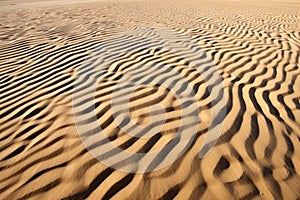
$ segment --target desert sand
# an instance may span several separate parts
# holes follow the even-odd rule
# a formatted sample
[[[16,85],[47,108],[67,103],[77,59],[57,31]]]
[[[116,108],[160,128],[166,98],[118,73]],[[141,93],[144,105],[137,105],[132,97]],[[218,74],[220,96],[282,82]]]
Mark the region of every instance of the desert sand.
[[[0,199],[145,199],[300,199],[300,2],[296,0],[176,0],[172,1],[144,0],[77,0],[73,1],[53,0],[5,0],[0,2],[0,193]],[[185,153],[173,163],[161,169],[144,173],[125,172],[106,165],[94,157],[79,137],[77,124],[89,125],[90,120],[83,115],[93,112],[103,132],[113,144],[127,151],[149,153],[167,146],[180,128],[181,104],[173,90],[185,90],[184,84],[170,74],[175,71],[182,75],[194,92],[200,121],[196,131],[182,132],[194,136],[193,141]],[[172,91],[149,82],[131,93],[128,109],[132,121],[144,128],[154,120],[161,122],[159,108],[153,111],[155,118],[149,119],[149,108],[153,105],[158,105],[166,110],[164,125],[160,131],[145,131],[152,135],[148,138],[136,138],[129,135],[117,125],[111,101],[119,80],[127,74],[137,72],[137,76],[144,71],[154,75],[153,80],[159,79],[174,80]],[[109,56],[127,46],[141,43],[121,33],[139,32],[154,43],[150,48],[142,45],[126,50],[126,54],[119,56],[99,75],[94,93],[94,108],[74,112],[74,89],[78,79],[82,87],[89,88],[88,81],[94,79],[92,72],[99,66],[98,56],[105,55]],[[205,68],[210,76],[216,73],[222,78],[222,97],[207,94],[211,85],[195,70],[195,66],[188,62],[192,57],[192,52],[197,48],[205,51],[215,69]],[[222,107],[225,114],[221,120],[223,126],[216,144],[204,158],[198,158],[199,150],[207,135],[212,115],[211,111],[220,101],[225,102]],[[158,29],[170,30],[190,39],[183,57],[179,58],[177,54],[154,46],[166,44],[154,31]],[[145,67],[147,62],[155,62],[155,66],[161,64],[169,70],[164,74],[156,73],[149,67]],[[102,143],[98,141],[91,149],[101,147]],[[85,94],[81,96],[83,104],[87,102]],[[138,78],[144,80],[147,76]]]

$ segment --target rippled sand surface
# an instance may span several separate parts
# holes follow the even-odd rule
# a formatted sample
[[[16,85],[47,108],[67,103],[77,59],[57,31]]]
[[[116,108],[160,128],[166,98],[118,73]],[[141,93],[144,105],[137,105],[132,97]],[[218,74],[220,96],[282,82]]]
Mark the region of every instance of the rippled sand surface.
[[[136,0],[113,1],[89,0],[64,1],[60,0],[46,1],[34,0],[26,1],[0,1],[0,194],[0,199],[185,199],[300,199],[300,6],[300,2],[293,0],[270,0],[260,1],[224,0],[150,1]],[[168,145],[180,127],[180,102],[172,91],[154,84],[143,85],[131,95],[129,105],[131,120],[143,127],[151,122],[148,115],[150,106],[158,104],[166,110],[166,122],[162,130],[145,139],[131,137],[116,124],[111,107],[111,99],[119,80],[127,74],[152,69],[143,66],[147,61],[167,66],[166,74],[155,74],[154,79],[175,81],[174,88],[180,90],[187,88],[171,75],[174,71],[182,76],[194,91],[199,111],[200,122],[193,141],[185,154],[172,164],[157,171],[145,173],[127,173],[106,166],[91,155],[80,139],[75,124],[73,98],[75,83],[80,77],[80,70],[85,69],[87,74],[80,85],[89,87],[86,81],[93,76],[87,73],[98,64],[93,55],[106,44],[104,54],[132,42],[127,36],[114,37],[119,34],[134,30],[144,30],[143,35],[162,45],[166,44],[154,32],[158,29],[167,29],[189,38],[192,45],[189,50],[184,51],[184,58],[172,55],[165,49],[136,47],[114,60],[101,74],[95,90],[94,109],[81,112],[94,112],[104,133],[114,145],[131,152],[151,152]],[[221,100],[217,94],[215,99],[208,92],[216,83],[209,85],[187,60],[192,57],[193,49],[203,49],[217,70],[207,72],[212,74],[218,73],[222,80],[225,114],[221,135],[212,151],[202,159],[198,158],[199,150],[206,136],[210,122],[210,112]]]

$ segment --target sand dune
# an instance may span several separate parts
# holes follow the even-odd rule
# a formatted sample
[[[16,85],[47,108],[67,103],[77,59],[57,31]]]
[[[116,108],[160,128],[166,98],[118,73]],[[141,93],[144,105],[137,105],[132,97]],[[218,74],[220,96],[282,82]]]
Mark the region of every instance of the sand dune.
[[[136,0],[116,1],[59,1],[13,1],[0,1],[0,199],[242,199],[300,199],[300,193],[300,47],[300,3],[291,0],[281,1],[274,0],[258,1],[227,0],[147,1]],[[78,133],[78,125],[86,128],[86,135],[90,134],[89,123],[97,121],[111,143],[129,152],[150,154],[163,148],[170,148],[170,154],[159,154],[151,163],[147,163],[147,169],[152,169],[170,155],[177,154],[176,146],[185,139],[174,140],[183,120],[194,124],[192,115],[182,115],[184,109],[189,113],[198,112],[199,122],[196,130],[183,127],[183,133],[192,141],[185,143],[187,151],[171,165],[153,172],[141,173],[130,173],[108,167],[93,156],[92,151],[105,145],[104,141],[93,140],[90,146],[85,146]],[[130,122],[117,121],[122,113],[115,115],[111,100],[114,95],[129,96],[128,111],[131,121],[145,128],[134,133],[151,136],[145,139],[130,136]],[[206,157],[199,159],[199,151],[209,133],[209,126],[217,127],[222,122],[222,130],[216,144]],[[156,30],[168,30],[186,39],[175,39],[172,44]],[[122,91],[119,81],[129,80],[128,76],[142,84],[132,92],[126,83]],[[190,107],[190,98],[178,99],[178,92],[183,95],[193,92],[196,106]],[[115,153],[101,149],[101,159],[114,159]],[[119,164],[139,167],[141,163],[130,160],[124,164],[118,156]],[[213,110],[217,110],[221,119],[212,125]],[[224,92],[209,92],[221,84]],[[77,93],[78,99],[74,103],[74,93],[80,87],[83,93]],[[204,63],[209,64],[199,73],[196,68]],[[172,90],[161,85],[168,82],[172,83]],[[152,113],[153,119],[148,116],[152,106]],[[88,117],[93,112],[96,120]],[[94,93],[89,92],[94,83]],[[217,73],[221,80],[213,78]],[[129,33],[140,33],[133,37]],[[199,49],[206,53],[201,56]],[[179,74],[183,79],[176,79]],[[105,67],[99,68],[107,61]],[[160,84],[152,84],[157,80]]]

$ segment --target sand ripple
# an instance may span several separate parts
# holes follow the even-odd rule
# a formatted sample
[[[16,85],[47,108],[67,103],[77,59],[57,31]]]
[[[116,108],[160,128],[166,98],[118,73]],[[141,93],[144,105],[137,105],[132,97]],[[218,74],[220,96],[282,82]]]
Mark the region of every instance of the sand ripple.
[[[300,28],[300,4],[295,1],[215,1],[146,1],[107,2],[47,3],[23,3],[15,1],[0,1],[0,199],[163,199],[259,199],[300,199],[300,110]],[[164,130],[146,140],[140,140],[129,136],[119,130],[114,121],[110,101],[116,82],[129,70],[136,69],[144,62],[153,59],[158,63],[165,63],[185,76],[194,91],[198,103],[200,121],[199,128],[195,133],[195,139],[186,153],[170,166],[154,172],[139,174],[122,172],[105,166],[89,153],[78,136],[73,117],[72,93],[81,68],[103,41],[125,31],[137,29],[141,27],[152,27],[167,28],[190,38],[195,47],[203,48],[211,58],[223,80],[226,111],[223,130],[217,143],[209,155],[202,159],[198,157],[199,149],[206,136],[210,120],[210,111],[221,98],[212,99],[208,92],[209,84],[184,61],[172,56],[160,49],[133,49],[112,63],[98,82],[95,94],[95,111],[102,128],[110,141],[123,148],[135,152],[148,152],[156,150],[167,145],[178,128],[179,104],[172,92],[156,85],[147,85],[134,92],[129,103],[130,107],[130,114],[137,124],[148,125],[148,108],[159,103],[168,110],[167,124]],[[127,42],[125,37],[113,43],[114,47]]]

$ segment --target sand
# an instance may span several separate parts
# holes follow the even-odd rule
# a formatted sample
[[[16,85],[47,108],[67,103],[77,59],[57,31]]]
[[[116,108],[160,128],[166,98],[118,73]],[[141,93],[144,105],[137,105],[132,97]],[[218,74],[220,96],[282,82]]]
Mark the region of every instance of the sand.
[[[28,1],[8,0],[0,2],[0,192],[0,199],[213,199],[300,199],[300,193],[300,44],[300,3],[295,0],[270,0],[260,1],[224,0],[150,1],[136,0],[115,1],[91,0],[64,1],[60,0],[47,1],[33,0]],[[160,107],[153,111],[156,118],[150,119],[148,112],[151,105],[158,105],[167,110],[165,124],[160,131],[145,139],[134,139],[118,126],[111,107],[111,101],[119,79],[129,73],[152,69],[144,64],[155,60],[155,67],[161,63],[172,71],[155,75],[154,79],[176,80],[169,74],[175,71],[184,77],[194,91],[200,121],[196,131],[188,133],[195,137],[187,151],[172,164],[159,170],[145,173],[132,173],[112,168],[96,159],[79,138],[77,118],[85,125],[89,123],[89,118],[84,118],[84,114],[94,112],[103,131],[113,144],[131,152],[153,152],[168,145],[180,127],[181,111],[175,92],[151,83],[143,85],[131,94],[128,108],[131,120],[143,127],[147,127],[154,120],[161,122]],[[156,35],[155,30],[171,30],[188,39],[194,46],[185,51],[183,60],[170,51],[162,49],[136,47],[119,57],[107,67],[96,83],[94,109],[79,113],[74,112],[74,93],[77,81],[84,77],[82,85],[89,89],[88,80],[93,80],[92,69],[97,71],[100,61],[93,58],[100,52],[103,44],[107,44],[101,55],[110,55],[117,48],[135,42],[126,36],[114,37],[132,30],[138,31],[159,44],[167,44]],[[219,98],[207,94],[210,83],[197,73],[194,66],[185,62],[192,59],[192,52],[198,48],[204,50],[214,68],[206,68],[210,75],[219,74],[222,80],[223,96]],[[218,108],[216,101],[225,103],[222,108],[226,108],[220,135],[214,148],[203,158],[198,158],[199,150],[207,135],[213,108]],[[180,89],[184,84],[178,80],[172,89]],[[101,147],[97,142],[91,149]],[[82,95],[83,100],[88,96]]]

